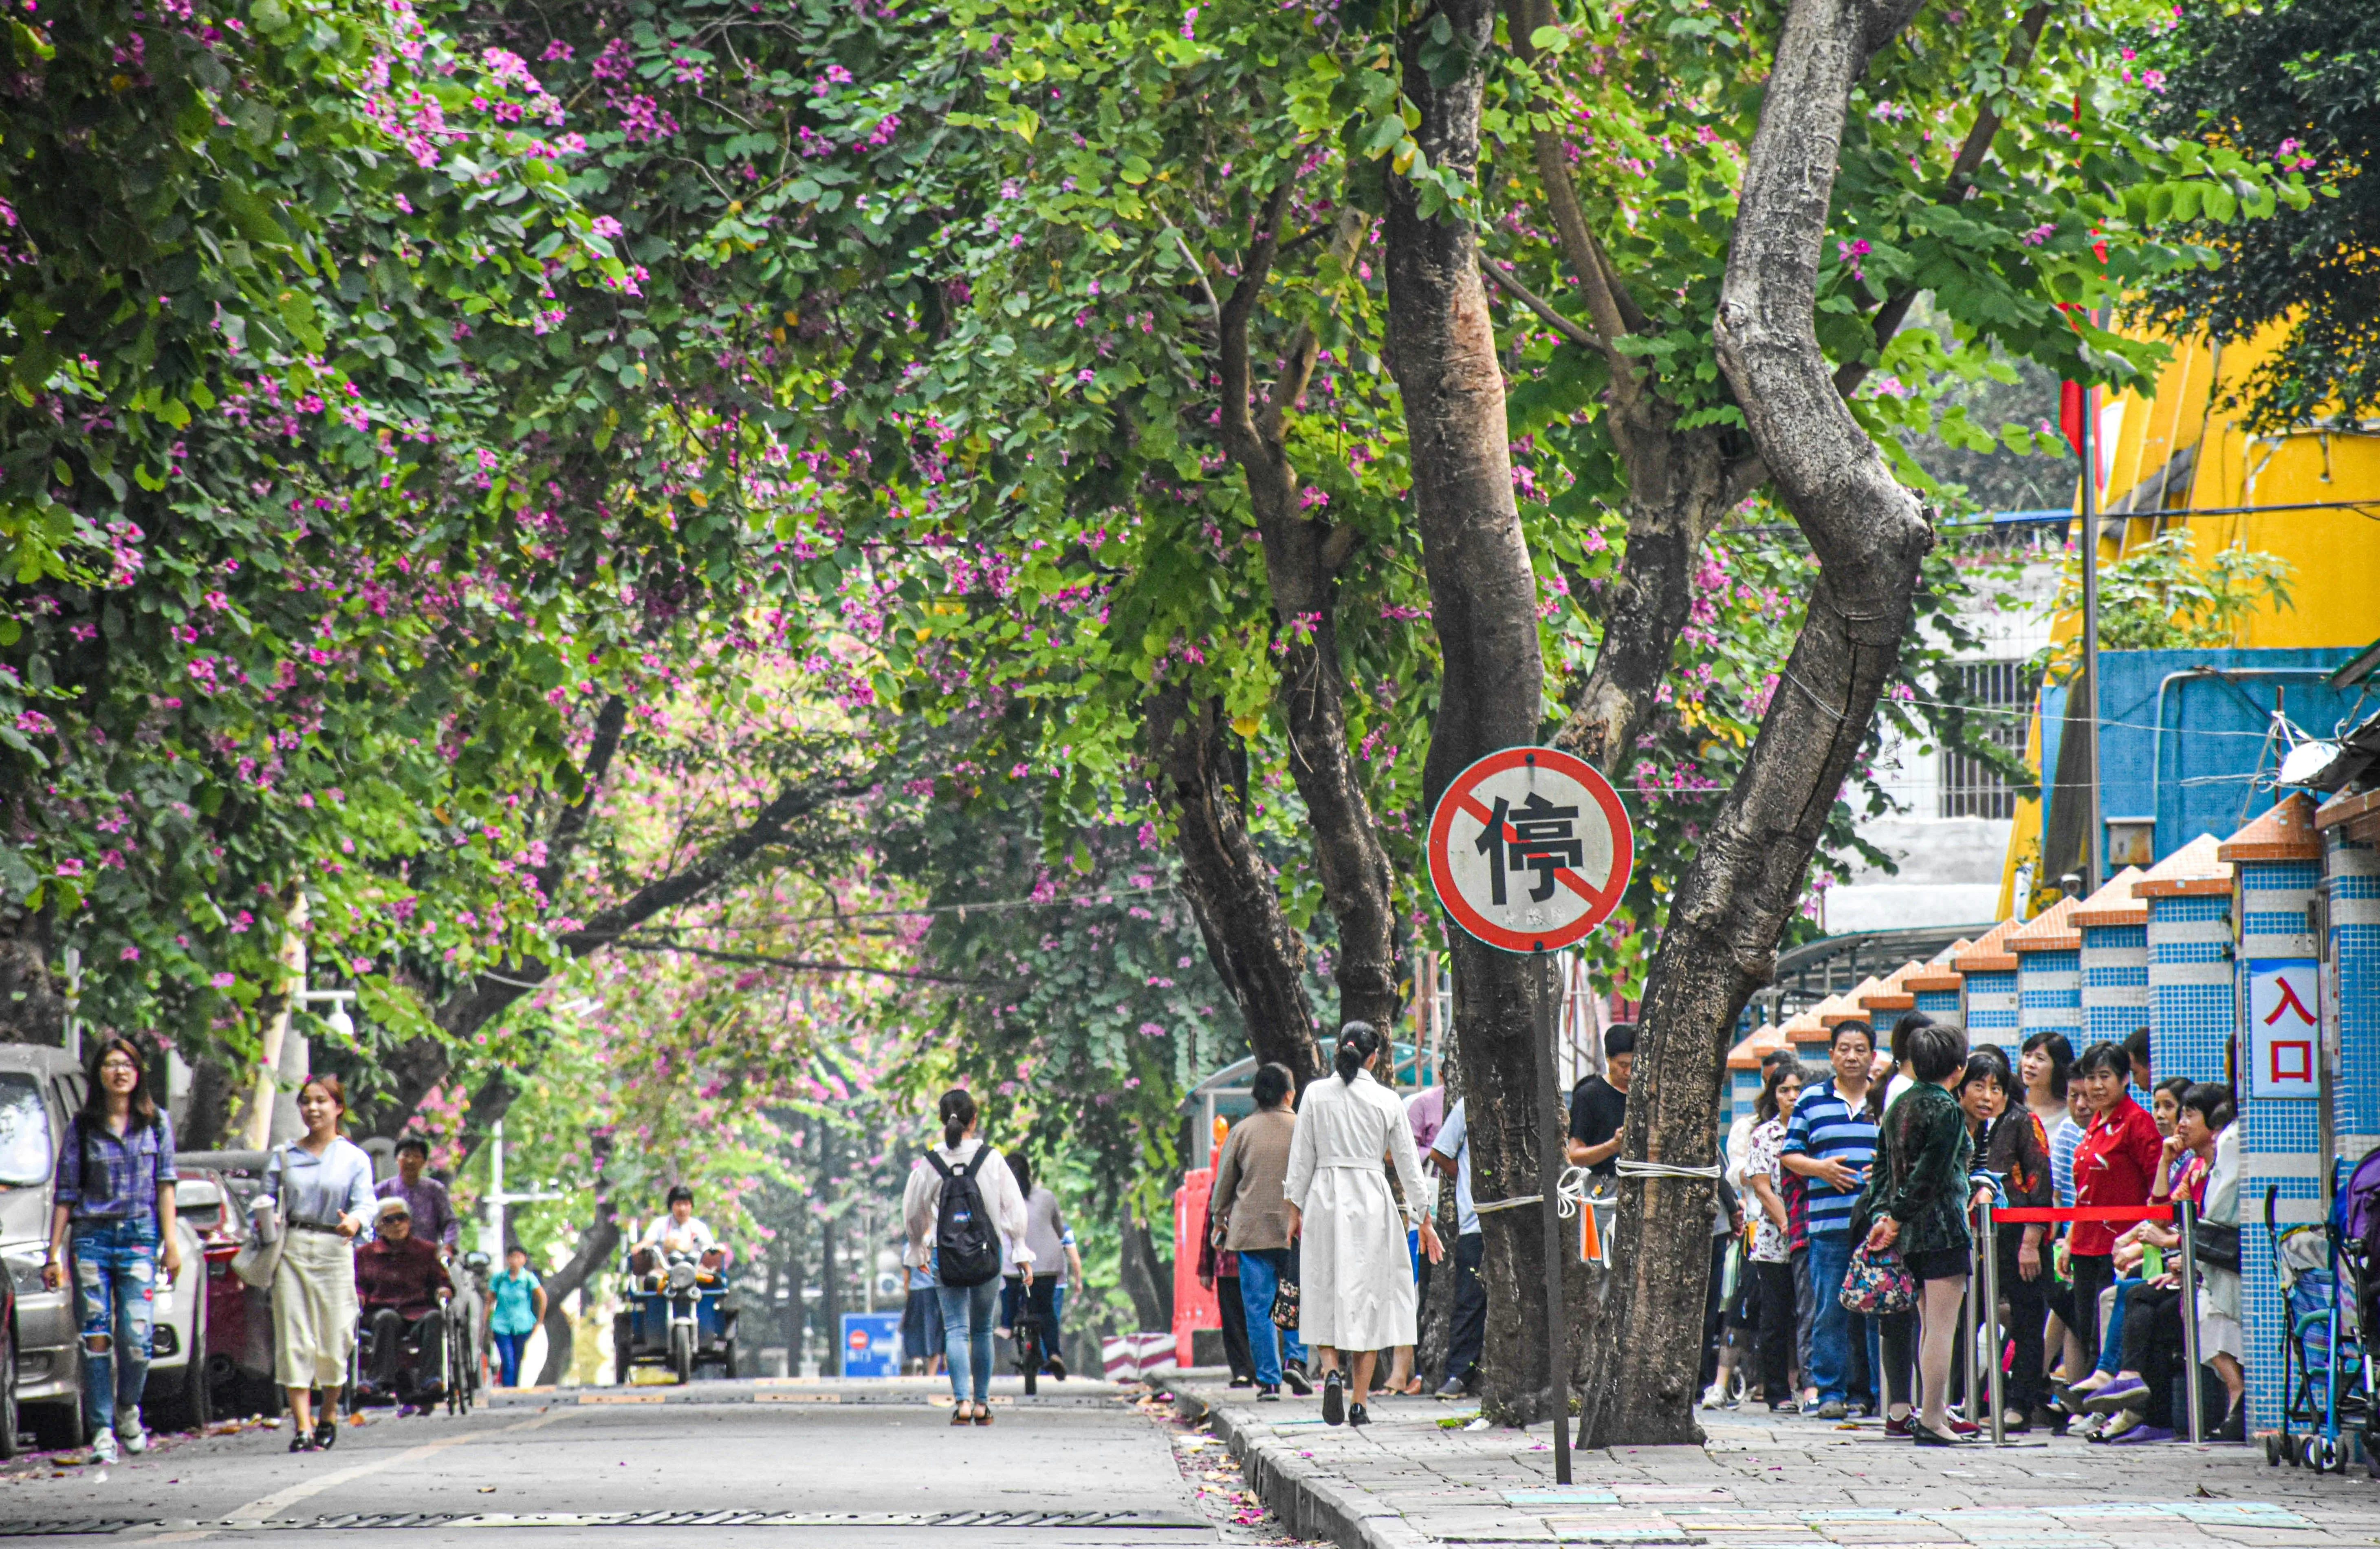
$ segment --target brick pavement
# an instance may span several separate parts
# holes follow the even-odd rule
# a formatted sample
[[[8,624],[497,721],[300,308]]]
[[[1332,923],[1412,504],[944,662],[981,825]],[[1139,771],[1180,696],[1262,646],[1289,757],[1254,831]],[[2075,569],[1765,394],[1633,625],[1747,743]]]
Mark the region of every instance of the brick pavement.
[[[1885,1439],[1875,1421],[1853,1429],[1765,1414],[1705,1411],[1706,1445],[1575,1453],[1572,1487],[1555,1486],[1549,1430],[1451,1429],[1439,1422],[1474,1413],[1424,1399],[1377,1402],[1374,1425],[1358,1430],[1323,1426],[1316,1399],[1258,1406],[1245,1394],[1187,1380],[1175,1384],[1177,1404],[1239,1458],[1250,1486],[1293,1533],[1356,1549],[1549,1543],[1706,1545],[1711,1549],[1894,1549],[1902,1545],[1963,1544],[1987,1549],[2213,1549],[2380,1544],[2380,1483],[2361,1467],[2342,1477],[2266,1466],[2261,1446],[2174,1445],[2115,1449],[2064,1439],[2014,1438],[2007,1448],[1922,1449]]]

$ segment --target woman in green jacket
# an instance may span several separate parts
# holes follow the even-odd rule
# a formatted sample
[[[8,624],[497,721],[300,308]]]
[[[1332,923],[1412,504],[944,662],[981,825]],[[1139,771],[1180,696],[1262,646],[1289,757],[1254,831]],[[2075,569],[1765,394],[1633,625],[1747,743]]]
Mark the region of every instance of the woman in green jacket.
[[[1965,1068],[1966,1040],[1959,1030],[1932,1023],[1911,1031],[1906,1047],[1916,1083],[1891,1104],[1879,1133],[1879,1149],[1855,1217],[1872,1222],[1864,1242],[1871,1254],[1894,1248],[1919,1286],[1921,1408],[1908,1421],[1910,1434],[1920,1446],[1958,1445],[1948,1414],[1949,1377],[1960,1310],[1966,1286],[1970,1242],[1968,1171],[1973,1147],[1963,1113],[1949,1091]],[[1908,1370],[1906,1320],[1888,1320],[1884,1362],[1887,1372]]]

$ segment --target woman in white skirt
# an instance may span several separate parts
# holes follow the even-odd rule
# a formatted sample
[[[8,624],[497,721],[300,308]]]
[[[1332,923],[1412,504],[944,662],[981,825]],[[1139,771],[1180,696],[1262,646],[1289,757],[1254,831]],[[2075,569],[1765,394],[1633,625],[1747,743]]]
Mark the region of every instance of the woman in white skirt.
[[[1318,1353],[1324,1375],[1323,1417],[1328,1424],[1369,1422],[1366,1406],[1378,1350],[1415,1342],[1417,1297],[1406,1235],[1408,1216],[1418,1226],[1422,1247],[1435,1263],[1444,1255],[1429,1216],[1431,1199],[1402,1104],[1374,1074],[1386,1045],[1378,1031],[1357,1020],[1341,1029],[1333,1074],[1315,1082],[1303,1094],[1284,1185],[1293,1238],[1301,1238],[1299,1334]],[[1385,1175],[1383,1160],[1392,1162],[1406,1204],[1401,1213]],[[1351,1357],[1352,1404],[1338,1368],[1342,1350]]]
[[[328,1449],[337,1437],[337,1397],[346,1381],[358,1311],[354,1275],[353,1240],[363,1232],[374,1202],[370,1155],[339,1134],[346,1112],[343,1084],[335,1075],[311,1075],[300,1087],[296,1103],[307,1133],[274,1152],[266,1170],[266,1189],[277,1200],[284,1225],[283,1250],[271,1289],[277,1381],[285,1388],[295,1424],[292,1452]],[[312,1393],[322,1392],[322,1413],[313,1415]]]

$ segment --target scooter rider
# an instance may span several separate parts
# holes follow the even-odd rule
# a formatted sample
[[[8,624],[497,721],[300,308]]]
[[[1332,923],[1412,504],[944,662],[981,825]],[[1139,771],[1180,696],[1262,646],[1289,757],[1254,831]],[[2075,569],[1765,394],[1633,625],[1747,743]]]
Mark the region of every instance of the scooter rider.
[[[723,1258],[710,1226],[694,1214],[694,1196],[691,1188],[682,1184],[672,1187],[667,1196],[667,1214],[653,1220],[638,1241],[630,1262],[633,1274],[657,1279],[667,1255],[683,1252],[696,1258],[707,1277],[716,1274]]]

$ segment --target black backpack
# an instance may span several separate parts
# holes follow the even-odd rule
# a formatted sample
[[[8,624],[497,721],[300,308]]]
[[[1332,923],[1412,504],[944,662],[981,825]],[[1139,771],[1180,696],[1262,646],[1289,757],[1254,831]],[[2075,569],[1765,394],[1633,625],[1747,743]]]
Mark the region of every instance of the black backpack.
[[[976,1176],[991,1149],[983,1145],[971,1162],[954,1170],[929,1150],[926,1158],[942,1179],[936,1237],[938,1282],[954,1288],[971,1287],[995,1279],[1001,1273],[1002,1253],[999,1238],[991,1223]]]

